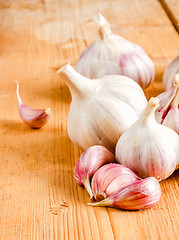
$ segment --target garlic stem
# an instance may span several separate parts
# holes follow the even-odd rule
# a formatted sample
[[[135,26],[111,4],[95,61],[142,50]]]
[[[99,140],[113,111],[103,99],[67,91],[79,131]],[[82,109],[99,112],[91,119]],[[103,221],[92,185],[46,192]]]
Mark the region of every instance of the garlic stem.
[[[69,64],[66,65],[62,67],[58,70],[57,69],[57,74],[61,75],[65,81],[65,82],[68,86],[71,92],[74,93],[76,92],[79,97],[79,95],[81,96],[86,95],[90,90],[92,84],[90,80],[83,76],[73,69],[71,65]],[[73,94],[72,95],[73,97]]]
[[[89,194],[90,195],[90,199],[91,199],[93,198],[93,194],[91,188],[89,179],[85,179],[83,182],[83,184],[85,187],[85,188]]]
[[[103,16],[99,13],[95,16],[94,15],[94,20],[95,20],[97,24],[99,29],[98,30],[99,36],[102,41],[105,38],[109,38],[112,34],[109,24]]]
[[[102,207],[108,206],[112,206],[113,204],[113,199],[108,197],[108,198],[102,200],[98,202],[92,203],[88,203],[88,205],[96,207],[99,206],[104,206]]]
[[[174,101],[173,99],[173,104],[171,104],[175,107],[178,107],[179,103],[179,74],[176,74],[175,77],[174,86],[176,87],[175,96]]]
[[[146,108],[144,110],[141,114],[141,117],[140,115],[139,120],[144,121],[148,121],[146,120],[153,118],[154,120],[155,111],[159,105],[159,99],[157,98],[152,97],[149,101]]]

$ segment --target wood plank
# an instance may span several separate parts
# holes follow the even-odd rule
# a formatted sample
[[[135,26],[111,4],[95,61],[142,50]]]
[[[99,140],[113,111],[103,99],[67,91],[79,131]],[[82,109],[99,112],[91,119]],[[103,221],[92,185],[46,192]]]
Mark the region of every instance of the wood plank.
[[[159,0],[161,4],[165,10],[169,17],[173,23],[173,24],[178,32],[179,32],[179,4],[178,0]]]
[[[70,61],[74,67],[79,55],[86,46],[96,39],[96,25],[90,18],[99,11],[109,20],[113,31],[122,36],[141,45],[154,61],[156,69],[155,81],[146,91],[147,97],[155,96],[163,91],[162,78],[164,70],[170,61],[175,57],[178,46],[179,37],[161,6],[157,0],[112,1],[93,0],[89,1],[31,0],[2,0],[0,4],[0,81],[1,85],[0,92],[0,123],[1,155],[0,184],[0,207],[1,211],[0,224],[0,239],[13,240],[26,239],[95,240],[100,239],[104,240],[133,239],[178,239],[179,212],[178,197],[178,170],[166,181],[161,182],[162,196],[158,205],[146,211],[132,212],[122,211],[110,208],[95,208],[88,206],[89,196],[83,188],[75,184],[73,173],[75,164],[82,151],[72,144],[67,133],[67,119],[71,98],[70,93],[63,81],[55,74],[54,69]],[[20,82],[20,95],[25,103],[38,108],[45,107],[52,107],[52,118],[46,126],[39,130],[29,129],[21,120],[18,113],[15,79]]]

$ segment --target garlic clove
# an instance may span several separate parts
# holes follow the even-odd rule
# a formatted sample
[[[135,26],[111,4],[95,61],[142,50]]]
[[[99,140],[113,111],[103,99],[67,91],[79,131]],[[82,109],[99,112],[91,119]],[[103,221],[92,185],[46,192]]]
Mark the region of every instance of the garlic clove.
[[[160,103],[155,113],[156,121],[172,129],[178,133],[179,135],[179,75],[178,73],[175,77],[175,81],[173,83],[173,87],[165,92],[156,97],[160,99]]]
[[[68,117],[67,127],[69,136],[73,143],[83,149],[86,149],[94,145],[103,145],[112,152],[113,152],[118,139],[121,134],[138,119],[138,117],[147,104],[147,100],[141,87],[134,81],[124,76],[110,75],[104,77],[100,79],[89,79],[83,76],[76,71],[68,64],[58,70],[57,73],[64,79],[70,90],[72,96],[72,100]]]
[[[92,184],[91,182],[93,197],[97,200],[101,200],[107,197],[125,187],[139,180],[140,178],[132,171],[128,168],[120,164],[111,163],[106,165],[105,165],[98,169],[95,173],[92,179]]]
[[[21,118],[26,124],[32,128],[40,128],[46,124],[49,120],[51,115],[51,110],[50,108],[44,109],[36,109],[31,107],[24,104],[21,99],[19,93],[19,85],[18,81],[16,81],[17,85],[17,92],[16,90],[18,100],[19,112]]]
[[[175,80],[175,75],[178,74],[179,74],[179,51],[175,59],[173,59],[173,60],[168,66],[165,70],[163,77],[163,85],[165,90],[168,90],[172,88],[173,86],[173,84]]]
[[[112,33],[109,24],[104,17],[100,14],[94,17],[94,18],[98,26],[99,39],[98,39],[87,47],[81,54],[76,66],[76,70],[84,76],[93,79],[100,78],[106,75],[123,75],[129,77],[135,81],[144,89],[148,87],[152,82],[154,78],[155,72],[154,65],[152,61],[141,47],[136,44],[129,41],[119,36]]]
[[[130,127],[125,131],[119,139],[116,146],[116,161],[126,166],[136,173],[140,178],[149,177],[154,177],[159,180],[165,179],[171,175],[175,169],[177,165],[178,159],[178,153],[179,138],[177,133],[171,129],[163,125],[156,122],[155,117],[155,111],[159,105],[159,99],[155,98],[151,98],[143,112],[141,114],[138,120]]]
[[[88,148],[86,151],[85,150],[82,154],[76,164],[74,172],[75,179],[77,183],[85,187],[89,194],[92,199],[93,195],[93,194],[91,190],[91,186],[90,183],[91,179],[96,171],[102,166],[106,164],[115,162],[115,158],[113,154],[108,150],[105,147],[98,145]]]
[[[139,181],[133,183],[114,193],[107,198],[99,202],[92,203],[88,203],[88,205],[95,206],[108,206],[126,210],[141,210],[153,207],[155,205],[159,202],[161,195],[161,189],[158,181],[153,177],[148,177],[150,178],[143,179]]]

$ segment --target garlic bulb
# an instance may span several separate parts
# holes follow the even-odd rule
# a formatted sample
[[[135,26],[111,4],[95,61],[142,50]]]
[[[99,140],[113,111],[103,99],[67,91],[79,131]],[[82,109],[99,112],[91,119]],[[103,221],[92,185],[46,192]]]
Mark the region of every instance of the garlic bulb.
[[[97,200],[101,200],[107,197],[125,187],[139,180],[140,178],[132,171],[128,168],[120,164],[111,163],[106,165],[105,165],[98,169],[95,173],[92,179],[92,184],[91,182],[93,197]]]
[[[21,118],[26,124],[32,128],[40,128],[46,124],[49,120],[51,115],[51,110],[50,108],[44,109],[35,109],[31,107],[24,104],[21,99],[19,93],[19,85],[18,81],[16,81],[17,85],[17,96],[18,100],[19,112]]]
[[[81,185],[85,187],[89,194],[92,199],[93,196],[90,184],[91,179],[96,171],[102,166],[109,163],[115,162],[115,159],[113,154],[103,146],[96,145],[89,148],[85,151],[82,154],[76,164],[74,173],[76,182]]]
[[[140,116],[138,120],[122,134],[116,146],[116,160],[120,163],[126,166],[135,172],[140,178],[152,176],[159,180],[163,180],[171,175],[175,169],[177,165],[179,155],[178,154],[179,138],[177,133],[171,129],[163,125],[156,122],[155,117],[155,111],[159,105],[159,100],[156,98],[151,98],[147,106]]]
[[[82,53],[76,66],[76,70],[84,76],[92,79],[99,78],[105,75],[112,75],[110,74],[119,75],[123,75],[131,78],[135,81],[144,89],[150,85],[154,78],[155,72],[154,65],[151,59],[147,55],[141,47],[123,38],[112,33],[109,25],[105,18],[100,14],[98,14],[95,19],[98,25],[99,39],[94,42],[87,47]]]
[[[138,119],[138,117],[147,104],[147,101],[142,89],[136,82],[124,76],[110,75],[104,77],[100,79],[96,79],[92,80],[87,78],[76,72],[68,63],[56,72],[61,75],[70,89],[72,96],[72,100],[68,117],[67,127],[69,136],[72,142],[83,149],[86,149],[91,146],[96,145],[102,145],[113,152],[120,135],[131,125]]]
[[[157,180],[153,177],[149,177],[133,183],[129,185],[110,195],[110,196],[103,200],[99,202],[93,203],[88,203],[88,205],[95,206],[108,206],[126,210],[141,210],[146,209],[152,207],[158,203],[160,199],[161,193],[161,189],[159,184]]]
[[[160,101],[159,107],[157,109],[155,113],[156,118],[157,122],[169,127],[175,131],[179,134],[179,75],[178,73],[175,77],[175,79],[173,87],[167,91],[163,93],[156,97],[161,100]]]
[[[173,84],[175,77],[176,74],[179,73],[179,51],[178,54],[176,58],[169,64],[164,73],[163,78],[163,85],[165,90],[168,90],[173,87]]]

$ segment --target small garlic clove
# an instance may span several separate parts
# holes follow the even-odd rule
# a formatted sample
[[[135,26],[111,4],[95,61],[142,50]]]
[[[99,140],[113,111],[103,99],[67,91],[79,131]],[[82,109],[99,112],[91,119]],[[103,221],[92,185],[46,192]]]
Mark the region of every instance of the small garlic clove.
[[[108,150],[105,147],[98,145],[88,148],[86,151],[85,150],[82,154],[76,164],[74,172],[75,179],[77,183],[85,187],[89,194],[92,199],[93,196],[90,184],[91,179],[96,171],[102,166],[106,164],[115,162],[115,158],[113,154]]]
[[[156,122],[155,117],[155,112],[159,105],[159,99],[155,98],[151,98],[148,103],[148,104],[135,123],[125,131],[119,139],[116,146],[116,158],[117,162],[121,163],[129,168],[142,178],[147,177],[154,177],[159,180],[165,179],[171,175],[174,171],[177,166],[179,150],[178,151],[179,142],[179,138],[177,133],[171,129],[163,125]]]
[[[49,120],[51,115],[51,110],[50,108],[44,109],[36,109],[31,107],[24,104],[21,99],[19,93],[19,85],[18,81],[16,81],[17,85],[17,91],[16,91],[18,99],[19,113],[22,120],[30,127],[35,129],[40,128],[46,124]]]
[[[111,163],[103,166],[96,171],[92,179],[92,184],[91,182],[93,197],[97,200],[101,200],[107,197],[125,187],[139,180],[140,178],[132,171],[128,168],[120,164]]]
[[[173,87],[173,83],[175,80],[175,75],[179,73],[179,51],[175,59],[173,59],[173,61],[169,64],[164,73],[163,78],[163,85],[165,90],[168,90],[172,88]]]
[[[143,179],[139,181],[135,182],[112,194],[107,198],[99,202],[92,203],[88,203],[89,205],[94,206],[108,206],[126,210],[141,210],[153,207],[155,205],[159,202],[161,195],[161,189],[158,181],[153,177],[148,177],[150,178]]]
[[[179,75],[178,73],[175,77],[175,81],[173,83],[173,87],[165,92],[156,97],[160,99],[160,103],[155,113],[156,121],[172,129],[178,133],[179,135]]]

